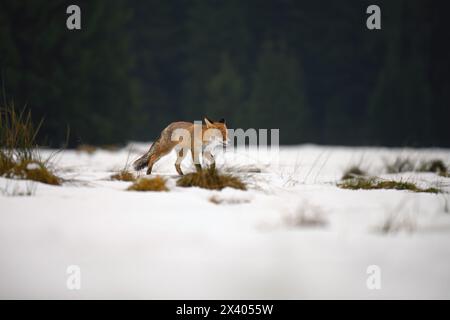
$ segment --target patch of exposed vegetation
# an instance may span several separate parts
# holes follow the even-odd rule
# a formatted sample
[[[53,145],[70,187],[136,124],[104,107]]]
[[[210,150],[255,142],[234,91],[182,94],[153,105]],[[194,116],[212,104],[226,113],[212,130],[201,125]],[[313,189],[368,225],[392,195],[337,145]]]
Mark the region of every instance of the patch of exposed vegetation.
[[[441,190],[433,187],[425,188],[421,188],[415,184],[411,182],[388,180],[382,180],[378,178],[374,177],[357,177],[359,178],[349,179],[341,182],[337,184],[337,186],[344,189],[357,190],[361,189],[366,190],[388,189],[399,190],[406,190],[414,192],[435,193],[441,193]]]
[[[76,150],[80,152],[83,152],[88,154],[92,154],[99,149],[95,146],[87,144],[81,144],[77,146]]]
[[[402,201],[393,208],[388,211],[384,219],[379,224],[375,226],[374,231],[380,233],[387,234],[404,232],[413,233],[417,228],[416,216],[411,209],[405,208],[406,201]]]
[[[207,189],[220,190],[227,187],[243,190],[246,190],[246,186],[244,182],[239,178],[230,174],[221,173],[214,167],[212,166],[205,169],[195,172],[187,174],[178,179],[177,186],[186,187],[198,187]]]
[[[136,179],[135,175],[131,172],[127,170],[124,169],[115,174],[111,175],[111,180],[125,181],[128,182],[135,181]]]
[[[109,151],[111,152],[115,152],[121,149],[120,145],[114,144],[105,144],[107,145],[102,145],[99,147],[103,150]]]
[[[418,168],[417,171],[422,172],[432,172],[444,177],[448,177],[449,175],[448,168],[442,160],[438,159],[431,159],[433,160],[423,161]]]
[[[387,173],[392,174],[396,173],[413,172],[415,168],[415,162],[408,158],[399,158],[401,157],[394,159],[394,162],[390,163],[386,163],[386,169]]]
[[[112,180],[127,181],[127,182],[134,181],[136,180],[136,176],[129,170],[130,165],[129,164],[130,157],[131,153],[131,149],[129,149],[126,161],[124,166],[121,170],[114,174],[110,177]]]
[[[17,112],[12,103],[0,109],[0,175],[8,178],[23,179],[31,180],[54,185],[60,185],[62,180],[53,173],[49,168],[49,159],[42,161],[40,155],[36,141],[36,136],[43,121],[35,128],[32,122],[31,112]]]
[[[54,174],[46,167],[44,163],[38,161],[30,160],[22,160],[19,162],[10,162],[6,165],[2,166],[0,172],[1,175],[7,178],[16,178],[36,181],[48,184],[55,185],[61,185],[61,179]]]
[[[218,195],[214,195],[209,198],[209,200],[210,202],[218,205],[221,204],[232,204],[230,205],[239,204],[243,204],[251,202],[249,201],[251,200],[246,198],[230,197],[222,197]]]
[[[76,147],[77,151],[86,153],[90,155],[94,153],[99,150],[103,150],[113,152],[120,150],[120,145],[112,144],[107,144],[98,146],[89,144],[81,144]]]
[[[158,176],[157,177],[151,178],[141,178],[134,182],[131,186],[127,188],[127,190],[132,191],[169,191],[169,190],[166,185],[166,180]]]
[[[345,171],[341,179],[344,180],[350,179],[367,175],[368,174],[357,166],[353,166],[351,167]]]
[[[303,201],[295,210],[284,216],[284,222],[287,226],[292,227],[323,227],[327,225],[327,221],[325,217],[325,213],[320,206],[313,205],[306,201]]]
[[[416,230],[417,227],[415,222],[410,216],[400,217],[397,215],[392,214],[385,219],[385,220],[375,229],[381,233],[387,234],[394,233],[398,233],[403,231],[411,233]]]
[[[408,158],[397,158],[394,162],[386,164],[386,169],[387,173],[393,173],[416,172],[428,172],[435,173],[441,176],[446,177],[450,176],[449,172],[448,167],[441,159],[436,159],[426,160],[419,163],[418,161],[414,161]]]
[[[0,193],[6,196],[16,197],[29,196],[34,196],[36,192],[37,188],[37,184],[33,181],[26,181],[25,188],[21,187],[16,181],[15,184],[11,186],[7,181],[6,184],[0,188]]]
[[[224,169],[225,172],[230,173],[236,172],[241,173],[260,173],[262,172],[261,168],[258,167],[253,165],[237,165],[235,166],[229,166],[225,168]]]

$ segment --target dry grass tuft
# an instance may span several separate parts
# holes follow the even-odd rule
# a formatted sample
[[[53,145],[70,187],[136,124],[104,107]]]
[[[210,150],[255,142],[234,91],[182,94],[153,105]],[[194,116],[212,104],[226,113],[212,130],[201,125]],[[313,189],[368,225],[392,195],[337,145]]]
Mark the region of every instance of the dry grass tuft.
[[[210,167],[200,171],[187,174],[178,179],[177,186],[186,187],[198,187],[207,189],[220,190],[227,187],[243,190],[246,190],[246,186],[244,182],[240,179],[232,175],[228,174],[219,173],[215,167]]]
[[[435,173],[441,176],[445,177],[449,177],[449,169],[445,163],[440,159],[436,159],[426,160],[419,163],[419,161],[414,161],[408,158],[397,158],[394,162],[386,164],[386,169],[387,173],[393,173],[416,172],[428,172]]]
[[[17,183],[11,186],[7,181],[4,185],[5,186],[0,187],[0,193],[6,196],[15,197],[17,197],[34,196],[36,192],[37,188],[37,184],[33,181],[27,181],[25,185],[25,188],[22,187]]]
[[[400,157],[395,159],[392,163],[386,163],[386,169],[387,173],[392,174],[396,173],[413,172],[415,168],[415,162],[408,158],[400,158]]]
[[[35,141],[36,136],[42,123],[42,120],[36,128],[32,121],[31,112],[24,113],[26,111],[17,112],[13,103],[6,105],[0,109],[0,144],[2,157],[6,157],[17,160],[20,159],[32,159],[37,157],[37,145]]]
[[[81,144],[77,146],[76,150],[80,152],[84,152],[88,154],[92,154],[99,149],[95,146],[87,144]]]
[[[128,152],[127,158],[124,166],[121,170],[114,174],[110,177],[112,180],[127,181],[127,182],[134,181],[137,179],[135,175],[129,170],[129,161],[131,153],[131,147]]]
[[[414,231],[417,227],[415,222],[410,216],[400,217],[394,214],[389,215],[376,229],[378,231],[385,234],[396,233],[400,232],[405,231],[410,233]]]
[[[111,152],[115,152],[121,149],[121,146],[116,144],[105,144],[107,145],[102,145],[99,147],[103,150],[109,151]]]
[[[33,126],[31,113],[17,112],[13,104],[9,104],[0,109],[0,175],[9,178],[26,179],[54,185],[60,185],[62,180],[55,175],[48,167],[49,159],[42,161],[40,156],[38,147],[35,141],[36,136],[42,123],[42,120],[37,128]]]
[[[113,152],[115,152],[121,149],[120,145],[112,144],[107,144],[98,146],[89,144],[81,144],[76,147],[77,151],[86,153],[91,155],[92,154],[99,150],[103,150]]]
[[[284,222],[287,226],[292,227],[309,227],[307,228],[316,227],[325,227],[328,223],[325,217],[325,213],[321,207],[311,204],[307,201],[303,201],[297,208],[288,214],[284,215]]]
[[[169,191],[169,190],[166,185],[166,180],[158,176],[159,177],[149,178],[141,178],[134,182],[131,186],[127,188],[127,190],[132,191]]]
[[[38,161],[32,160],[23,160],[18,163],[2,159],[0,167],[0,175],[9,178],[16,178],[36,181],[52,185],[61,185],[61,179],[51,172],[45,165],[45,164]]]
[[[14,167],[14,171],[17,176],[21,176],[26,179],[40,182],[53,185],[60,185],[62,180],[52,173],[43,163],[32,161],[23,161]]]
[[[344,172],[344,174],[341,179],[344,180],[351,179],[356,177],[365,176],[368,174],[357,166],[352,166]]]
[[[246,198],[230,197],[222,197],[218,195],[212,195],[208,200],[212,203],[219,205],[220,204],[228,204],[233,205],[249,203],[250,201],[251,200]]]
[[[416,184],[409,182],[389,180],[381,180],[374,177],[367,178],[359,177],[360,178],[349,179],[337,184],[338,187],[345,189],[356,190],[360,189],[367,190],[387,189],[402,190],[408,190],[414,192],[437,193],[441,193],[442,191],[436,188],[431,187],[429,188],[419,188]]]
[[[449,175],[448,168],[441,159],[433,159],[426,161],[422,162],[417,171],[422,172],[432,172],[444,177],[448,177]]]
[[[127,170],[122,170],[117,173],[110,176],[111,180],[115,180],[122,181],[131,182],[136,180],[136,178],[133,173]]]

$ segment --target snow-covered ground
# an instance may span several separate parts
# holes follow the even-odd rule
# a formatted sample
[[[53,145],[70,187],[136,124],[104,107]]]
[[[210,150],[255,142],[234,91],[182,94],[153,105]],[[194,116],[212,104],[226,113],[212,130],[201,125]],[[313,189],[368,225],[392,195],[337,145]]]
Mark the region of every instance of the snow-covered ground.
[[[280,148],[278,161],[267,162],[253,151],[238,150],[236,154],[218,155],[219,165],[225,166],[246,177],[251,187],[248,191],[225,189],[221,191],[177,187],[173,153],[154,166],[154,174],[167,177],[170,192],[134,192],[125,190],[131,183],[109,180],[111,175],[148,148],[148,144],[134,144],[132,153],[128,148],[116,151],[97,151],[92,154],[78,151],[65,151],[57,155],[55,164],[58,174],[68,180],[62,187],[0,178],[0,298],[63,298],[225,299],[394,298],[450,298],[450,231],[449,194],[431,194],[389,190],[355,191],[339,189],[336,185],[345,169],[357,163],[374,175],[415,182],[423,186],[435,186],[450,192],[450,180],[431,173],[408,173],[389,175],[384,173],[384,162],[397,157],[420,159],[439,158],[450,164],[450,150],[325,147],[308,145]],[[367,268],[372,265],[379,266],[381,289],[371,291],[367,286]],[[69,290],[67,268],[72,265],[80,266],[81,290]],[[387,234],[380,232],[380,226],[388,222],[399,231]],[[183,168],[185,172],[193,170],[187,157]],[[34,192],[32,196],[18,196],[19,191]],[[261,169],[261,173],[245,173],[256,168]],[[221,204],[211,203],[211,196]]]

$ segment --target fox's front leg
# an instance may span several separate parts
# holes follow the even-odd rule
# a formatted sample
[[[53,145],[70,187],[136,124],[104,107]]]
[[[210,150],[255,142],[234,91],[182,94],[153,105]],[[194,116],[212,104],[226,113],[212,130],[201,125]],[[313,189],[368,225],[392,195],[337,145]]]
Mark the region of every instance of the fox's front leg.
[[[215,169],[215,159],[213,155],[212,155],[210,151],[209,152],[208,150],[203,152],[203,158],[208,160],[209,164],[210,162],[210,167],[213,169]]]
[[[152,144],[152,147],[150,151],[150,155],[148,160],[148,164],[147,175],[150,175],[152,171],[153,165],[161,158],[169,153],[174,147],[174,145],[169,143],[161,142],[161,140],[159,140],[155,142],[154,147]]]

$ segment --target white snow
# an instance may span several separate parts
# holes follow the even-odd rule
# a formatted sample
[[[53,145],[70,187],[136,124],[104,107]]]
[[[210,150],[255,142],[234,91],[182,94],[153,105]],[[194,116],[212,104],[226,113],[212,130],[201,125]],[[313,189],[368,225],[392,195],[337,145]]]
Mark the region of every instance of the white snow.
[[[50,186],[35,182],[32,196],[20,196],[11,190],[26,191],[31,182],[0,178],[0,298],[63,298],[214,299],[336,299],[450,298],[450,230],[449,195],[390,190],[355,191],[339,189],[336,185],[345,169],[354,164],[359,164],[374,175],[414,182],[425,187],[434,186],[450,192],[449,179],[430,173],[408,173],[389,175],[384,172],[384,162],[400,156],[418,159],[441,159],[450,165],[450,150],[329,147],[306,145],[280,148],[278,161],[268,162],[265,156],[257,157],[255,150],[217,155],[218,166],[229,168],[247,179],[251,187],[247,192],[230,189],[216,191],[176,187],[175,154],[170,154],[154,166],[154,174],[165,176],[169,181],[170,192],[138,192],[124,191],[131,183],[109,180],[110,175],[148,149],[149,143],[134,144],[132,152],[127,148],[117,151],[97,151],[92,154],[75,151],[65,151],[57,155],[54,166],[60,176],[68,180],[61,186]],[[81,290],[69,290],[66,285],[69,276],[66,272],[69,265],[78,265],[81,271]],[[381,290],[369,290],[366,283],[369,276],[366,271],[370,265],[378,265],[381,271]],[[399,232],[384,234],[379,230],[387,220]],[[188,157],[182,167],[185,172],[194,170]],[[218,204],[209,202],[212,196]]]
[[[26,169],[29,170],[35,170],[40,169],[40,168],[39,164],[35,163],[28,163]]]

